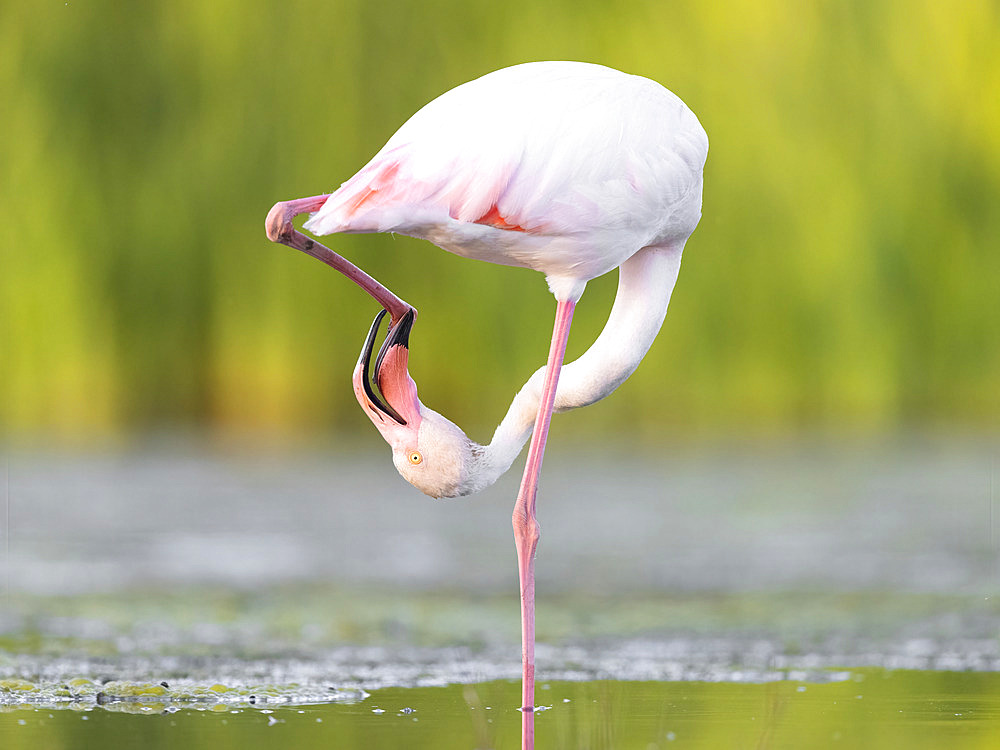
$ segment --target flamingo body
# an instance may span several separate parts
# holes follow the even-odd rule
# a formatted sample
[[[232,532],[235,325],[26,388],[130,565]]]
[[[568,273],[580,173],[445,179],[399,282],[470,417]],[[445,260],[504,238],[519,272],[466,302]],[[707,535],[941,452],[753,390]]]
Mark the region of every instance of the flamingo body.
[[[395,232],[426,239],[458,255],[501,264],[531,268],[546,274],[557,298],[578,298],[584,283],[617,267],[640,248],[684,241],[700,218],[702,173],[709,143],[697,118],[679,98],[654,81],[593,64],[566,62],[527,63],[497,71],[446,92],[413,115],[356,175],[342,185],[304,226],[316,235],[343,232]]]

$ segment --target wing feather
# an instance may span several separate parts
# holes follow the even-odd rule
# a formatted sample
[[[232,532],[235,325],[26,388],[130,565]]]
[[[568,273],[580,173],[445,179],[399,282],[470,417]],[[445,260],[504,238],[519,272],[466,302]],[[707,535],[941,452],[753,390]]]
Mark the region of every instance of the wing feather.
[[[678,215],[693,190],[699,193],[708,143],[699,121],[681,100],[654,81],[579,62],[515,65],[458,87],[430,102],[407,121],[365,167],[340,187],[305,225],[313,233],[392,231],[419,236],[438,236],[456,222],[481,224],[526,235],[541,235],[639,242],[631,251],[675,231],[674,223],[690,223],[690,217]],[[456,235],[469,236],[469,230],[453,227]]]

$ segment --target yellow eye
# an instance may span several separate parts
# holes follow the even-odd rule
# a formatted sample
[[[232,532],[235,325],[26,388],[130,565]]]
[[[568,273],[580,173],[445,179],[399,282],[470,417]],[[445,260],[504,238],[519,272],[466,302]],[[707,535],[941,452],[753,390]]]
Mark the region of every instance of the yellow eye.
[[[411,464],[416,465],[420,464],[423,460],[420,452],[414,451],[409,454],[408,458]]]

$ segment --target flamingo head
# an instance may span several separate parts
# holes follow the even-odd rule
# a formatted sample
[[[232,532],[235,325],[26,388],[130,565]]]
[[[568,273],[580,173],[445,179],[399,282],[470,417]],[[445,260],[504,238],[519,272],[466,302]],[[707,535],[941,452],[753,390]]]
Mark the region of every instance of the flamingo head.
[[[386,311],[382,310],[376,317],[370,329],[353,375],[354,392],[361,406],[392,449],[394,464],[403,478],[425,494],[438,498],[466,495],[479,488],[475,480],[475,459],[482,448],[471,441],[459,427],[419,401],[416,385],[408,371],[409,339],[416,312],[411,308],[389,331],[375,362],[372,374],[371,358],[380,323]]]

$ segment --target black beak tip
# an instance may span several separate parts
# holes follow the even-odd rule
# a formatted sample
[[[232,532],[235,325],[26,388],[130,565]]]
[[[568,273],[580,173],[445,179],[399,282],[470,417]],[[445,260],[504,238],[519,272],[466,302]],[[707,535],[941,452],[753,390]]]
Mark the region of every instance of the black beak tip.
[[[392,340],[392,345],[401,345],[408,348],[409,338],[415,319],[415,312],[411,307],[401,318],[397,324],[390,331],[387,336],[387,340]]]
[[[394,346],[402,346],[407,349],[409,348],[409,338],[415,318],[415,313],[411,307],[387,333],[385,341],[381,347],[375,362],[374,369],[375,380],[378,379],[382,362],[388,350]]]

